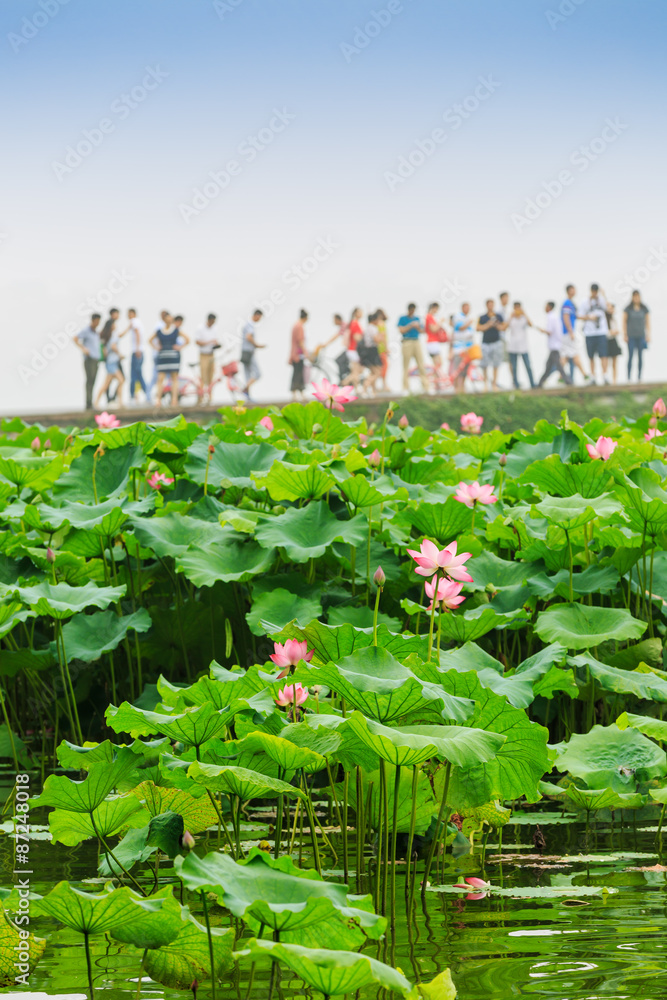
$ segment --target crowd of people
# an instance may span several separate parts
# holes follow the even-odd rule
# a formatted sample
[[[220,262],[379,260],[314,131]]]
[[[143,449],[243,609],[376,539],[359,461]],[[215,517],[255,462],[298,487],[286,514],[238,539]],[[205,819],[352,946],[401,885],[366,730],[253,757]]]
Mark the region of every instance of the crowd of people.
[[[307,342],[308,312],[303,308],[292,328],[288,363],[292,369],[290,389],[293,400],[303,400],[311,368],[342,385],[352,385],[359,397],[388,393],[387,376],[394,345],[400,347],[403,392],[410,393],[413,378],[418,380],[423,393],[464,392],[470,387],[499,390],[499,377],[507,365],[513,388],[520,389],[519,370],[521,362],[530,388],[542,387],[554,375],[567,385],[574,384],[577,371],[585,384],[618,382],[618,360],[627,346],[627,379],[631,381],[634,358],[638,380],[642,380],[643,354],[651,339],[650,311],[636,290],[620,315],[595,282],[585,300],[577,306],[575,286],[568,284],[563,302],[546,301],[543,324],[532,323],[520,300],[513,300],[507,291],[486,300],[484,311],[475,316],[469,302],[463,302],[458,312],[443,319],[438,302],[431,302],[423,319],[412,302],[397,322],[398,341],[389,337],[387,314],[380,308],[366,315],[356,307],[348,320],[335,313],[331,337],[311,348]],[[90,324],[73,339],[84,355],[86,409],[99,408],[105,396],[108,406],[121,405],[125,383],[129,382],[129,403],[139,402],[139,389],[146,404],[160,407],[165,399],[177,407],[183,391],[182,351],[192,340],[183,330],[184,317],[164,311],[149,337],[135,309],[128,309],[124,323],[118,309],[112,308],[105,323],[97,312],[91,316]],[[258,328],[264,313],[258,308],[241,328],[239,356],[220,365],[231,395],[248,402],[261,374],[256,355],[267,346],[259,341]],[[224,347],[224,338],[218,332],[216,315],[211,312],[192,337],[199,352],[198,377],[189,379],[198,402],[209,404],[217,381],[215,357]],[[533,332],[546,336],[548,353],[545,369],[537,381],[531,363]],[[327,348],[337,341],[340,349],[329,362],[336,370],[327,369]],[[144,372],[144,360],[150,348],[154,362],[149,380]],[[95,391],[100,364],[104,366],[104,376]],[[235,381],[242,367],[243,383]],[[122,364],[129,359],[129,376]]]

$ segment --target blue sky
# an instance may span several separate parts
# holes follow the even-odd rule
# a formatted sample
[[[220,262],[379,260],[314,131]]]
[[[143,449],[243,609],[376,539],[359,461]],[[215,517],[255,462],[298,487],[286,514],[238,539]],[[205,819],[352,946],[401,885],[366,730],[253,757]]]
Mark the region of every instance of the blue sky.
[[[664,30],[667,12],[657,0],[452,0],[378,0],[218,0],[117,0],[113,2],[5,0],[0,8],[0,87],[13,98],[5,114],[5,196],[0,218],[0,277],[11,335],[2,385],[3,412],[79,404],[82,365],[74,347],[61,348],[34,377],[18,377],[59,331],[79,322],[87,301],[113,285],[113,271],[129,276],[113,304],[136,305],[149,327],[165,305],[186,315],[185,331],[192,332],[212,308],[230,335],[256,302],[281,289],[286,299],[263,324],[267,348],[260,396],[278,398],[286,393],[288,331],[301,305],[311,310],[309,336],[313,345],[330,334],[332,311],[383,306],[393,320],[412,297],[422,305],[453,283],[479,312],[486,297],[508,287],[541,323],[543,304],[572,279],[581,290],[596,279],[621,308],[626,302],[624,274],[647,277],[642,289],[658,331],[667,307],[659,209],[666,141],[659,114],[664,101]],[[335,249],[295,291],[283,277],[309,255],[320,239]],[[232,161],[237,165],[226,187],[192,213],[194,193]],[[99,142],[77,163],[66,151],[92,137]],[[517,220],[541,192],[542,208],[525,224]],[[666,376],[667,350],[654,346],[654,362]],[[643,266],[655,248],[660,265],[654,272]],[[554,198],[562,171],[572,176]],[[541,359],[545,347],[536,333],[535,356]]]

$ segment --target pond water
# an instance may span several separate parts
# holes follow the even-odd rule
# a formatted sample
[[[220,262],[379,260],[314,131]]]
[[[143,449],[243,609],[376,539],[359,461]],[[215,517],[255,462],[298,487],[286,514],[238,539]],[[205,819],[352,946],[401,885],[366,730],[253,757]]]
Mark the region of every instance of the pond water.
[[[504,829],[500,853],[495,833],[488,841],[484,858],[478,843],[473,853],[447,854],[431,872],[431,886],[423,896],[419,890],[422,862],[411,907],[407,905],[405,863],[397,865],[395,937],[367,949],[367,953],[397,966],[411,979],[430,980],[449,966],[461,1000],[502,1000],[523,996],[573,1000],[662,999],[667,996],[667,888],[656,845],[655,812],[640,813],[634,825],[628,812],[623,823],[600,820],[588,830],[574,817],[542,811],[516,814]],[[32,929],[50,940],[45,954],[31,978],[31,993],[88,997],[84,953],[80,937],[47,921],[38,921]],[[32,889],[44,893],[61,878],[94,892],[101,886],[89,877],[96,870],[97,852],[92,842],[73,849],[35,838],[31,843]],[[137,996],[140,952],[102,936],[92,939],[96,995],[107,1000],[128,1000]],[[504,892],[467,899],[463,892],[439,891],[475,875]],[[144,979],[139,994],[145,1000],[169,1000],[191,996]],[[11,886],[13,866],[12,838],[0,836],[1,885]],[[275,995],[281,998],[309,995],[301,982],[283,968]],[[240,1000],[248,995],[247,973],[218,987],[218,997]],[[268,971],[257,972],[248,999],[264,1000],[268,995]],[[342,880],[340,862],[329,856],[326,877]],[[228,926],[231,920],[222,908],[212,907],[212,922]],[[258,842],[257,825],[245,829],[246,847]],[[210,984],[201,984],[197,996],[202,1000],[210,998]],[[207,850],[206,836],[197,837],[197,853]],[[168,880],[171,864],[166,858],[161,873],[163,882]],[[361,1000],[379,995],[375,989],[356,994]],[[357,891],[355,875],[350,873],[350,891]],[[350,841],[350,859],[355,859],[354,842]],[[197,899],[191,900],[192,910],[198,912]],[[310,863],[304,849],[303,864]],[[209,847],[217,846],[212,834]]]

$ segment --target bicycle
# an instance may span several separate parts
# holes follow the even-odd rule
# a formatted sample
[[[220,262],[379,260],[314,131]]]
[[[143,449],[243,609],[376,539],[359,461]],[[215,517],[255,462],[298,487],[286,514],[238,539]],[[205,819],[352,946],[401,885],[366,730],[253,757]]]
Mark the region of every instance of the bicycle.
[[[220,373],[215,375],[208,388],[202,383],[199,362],[190,362],[187,367],[192,370],[189,376],[179,374],[178,401],[195,406],[203,404],[204,399],[212,400],[213,390],[216,385],[224,382],[234,400],[241,394],[241,387],[235,378],[239,370],[238,361],[229,361],[221,366]],[[163,385],[162,400],[167,402],[171,395],[171,376],[170,374]]]

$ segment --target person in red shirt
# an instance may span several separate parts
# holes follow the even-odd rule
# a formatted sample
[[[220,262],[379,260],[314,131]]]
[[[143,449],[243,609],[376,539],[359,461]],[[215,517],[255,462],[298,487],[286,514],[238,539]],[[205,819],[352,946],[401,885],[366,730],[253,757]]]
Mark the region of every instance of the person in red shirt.
[[[363,339],[363,331],[360,320],[363,314],[362,310],[357,307],[352,312],[350,322],[346,331],[346,350],[351,372],[350,377],[350,381],[356,388],[362,376],[363,370],[359,354],[359,346]]]
[[[448,338],[446,331],[444,327],[437,318],[437,314],[439,310],[439,303],[434,302],[429,305],[424,326],[427,337],[427,351],[432,360],[435,371],[436,386],[440,380],[442,359],[441,354],[443,343],[447,342]]]

